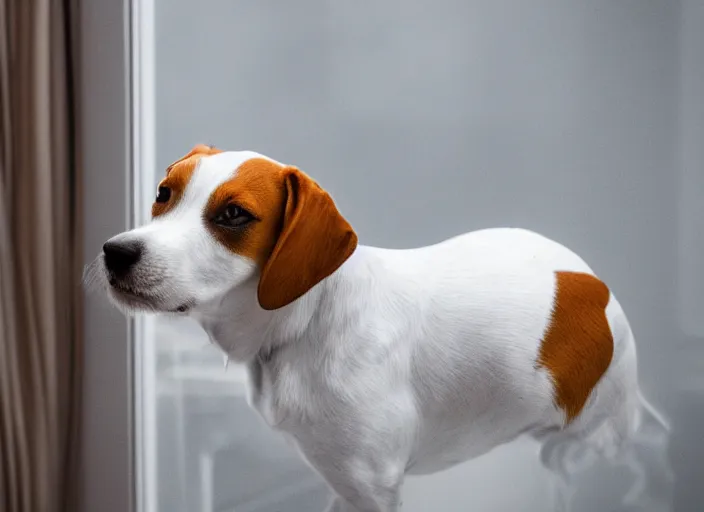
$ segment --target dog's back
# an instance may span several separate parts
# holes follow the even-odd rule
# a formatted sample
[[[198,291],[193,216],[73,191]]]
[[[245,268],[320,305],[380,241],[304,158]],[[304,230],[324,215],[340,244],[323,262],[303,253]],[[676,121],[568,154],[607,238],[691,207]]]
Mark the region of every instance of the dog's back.
[[[638,385],[636,345],[628,320],[616,297],[581,258],[567,248],[540,235],[522,229],[492,229],[473,232],[418,251],[406,269],[421,272],[426,292],[417,316],[423,318],[416,329],[422,334],[415,340],[414,387],[420,412],[417,449],[409,468],[409,473],[430,473],[474,457],[525,433],[542,442],[541,461],[558,475],[558,506],[565,506],[574,488],[568,484],[575,473],[596,455],[631,468],[635,482],[627,499],[650,507],[666,499],[673,478],[666,458],[668,426],[642,396]],[[651,461],[642,461],[646,451]]]
[[[490,229],[469,233],[423,249],[386,254],[391,279],[405,279],[419,287],[409,332],[414,394],[419,413],[418,442],[409,470],[415,473],[432,472],[476,456],[525,432],[544,439],[555,433],[577,435],[605,453],[612,453],[635,427],[639,406],[634,339],[626,317],[615,297],[581,258],[565,247],[538,234],[520,229]]]

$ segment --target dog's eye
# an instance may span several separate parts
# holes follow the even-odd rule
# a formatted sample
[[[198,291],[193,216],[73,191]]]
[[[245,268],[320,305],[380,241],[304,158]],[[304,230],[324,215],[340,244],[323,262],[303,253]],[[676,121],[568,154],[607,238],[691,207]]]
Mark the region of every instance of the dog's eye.
[[[157,193],[155,201],[158,203],[164,203],[168,201],[171,195],[171,189],[167,187],[163,186],[159,186],[161,187],[158,187]]]
[[[249,222],[254,218],[251,214],[242,208],[233,204],[229,204],[225,210],[214,219],[216,224],[226,227],[239,227]]]

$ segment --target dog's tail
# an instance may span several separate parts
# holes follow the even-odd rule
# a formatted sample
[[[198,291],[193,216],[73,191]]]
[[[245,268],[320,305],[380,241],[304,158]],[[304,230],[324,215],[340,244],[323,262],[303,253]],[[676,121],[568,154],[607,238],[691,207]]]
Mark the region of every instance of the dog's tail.
[[[623,499],[623,503],[637,510],[671,511],[674,488],[674,475],[668,455],[671,429],[669,423],[663,416],[639,391],[634,428],[630,435],[624,442],[620,451],[612,462],[626,467],[633,477],[634,481],[631,487]]]
[[[575,502],[576,490],[586,488],[599,488],[602,495],[599,503],[608,510],[632,510],[652,512],[671,512],[673,498],[674,476],[668,457],[670,426],[664,417],[638,391],[637,402],[629,412],[604,421],[595,430],[585,437],[566,432],[555,434],[547,439],[541,448],[541,459],[544,466],[551,470],[554,479],[554,512],[593,512],[593,504]]]
[[[573,496],[577,488],[599,488],[604,491],[600,500],[603,508],[609,510],[639,510],[651,512],[667,512],[671,510],[674,484],[674,478],[668,455],[671,425],[643,395],[638,382],[636,349],[633,335],[627,321],[622,320],[614,328],[621,342],[617,345],[613,364],[598,386],[593,400],[576,423],[545,440],[541,452],[542,463],[555,474],[557,510],[572,510]],[[593,510],[588,507],[582,508],[577,506],[574,511]],[[610,306],[618,310],[616,301]]]

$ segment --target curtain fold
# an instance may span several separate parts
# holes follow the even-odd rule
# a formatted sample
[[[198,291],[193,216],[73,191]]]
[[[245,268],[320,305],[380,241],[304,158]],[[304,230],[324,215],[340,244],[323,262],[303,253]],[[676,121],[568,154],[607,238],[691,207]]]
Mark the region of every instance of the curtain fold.
[[[80,397],[82,365],[82,332],[80,270],[82,257],[80,191],[81,178],[76,124],[78,103],[77,78],[78,5],[76,0],[0,0],[0,510],[10,512],[73,511],[78,510]]]

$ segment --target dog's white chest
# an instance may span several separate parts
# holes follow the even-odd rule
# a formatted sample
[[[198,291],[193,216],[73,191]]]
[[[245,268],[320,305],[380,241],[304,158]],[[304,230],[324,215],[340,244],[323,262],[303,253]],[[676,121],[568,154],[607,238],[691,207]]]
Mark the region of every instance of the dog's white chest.
[[[262,417],[269,426],[278,430],[289,430],[299,424],[306,410],[310,406],[310,402],[307,398],[310,394],[309,386],[305,381],[303,374],[295,369],[286,371],[275,371],[271,363],[257,358],[247,366],[248,380],[248,402]]]

